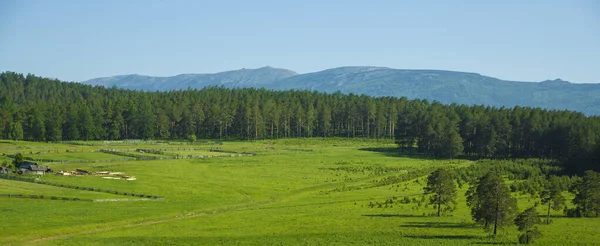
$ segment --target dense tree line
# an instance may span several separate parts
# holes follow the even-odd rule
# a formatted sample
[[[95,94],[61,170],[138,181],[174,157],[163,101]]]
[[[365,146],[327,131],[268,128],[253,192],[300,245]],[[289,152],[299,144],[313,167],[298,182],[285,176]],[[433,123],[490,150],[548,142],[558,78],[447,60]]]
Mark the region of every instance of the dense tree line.
[[[347,137],[396,138],[399,146],[408,151],[415,150],[438,157],[452,158],[462,155],[478,158],[550,158],[572,163],[573,171],[580,172],[589,169],[600,170],[600,118],[569,111],[554,111],[535,108],[498,108],[479,106],[448,105],[422,100],[409,100],[405,98],[383,97],[378,98],[361,95],[336,93],[330,94],[307,91],[273,91],[262,89],[229,89],[218,87],[162,92],[142,92],[92,86],[8,72],[0,73],[0,137],[6,139],[40,141],[143,139],[181,139],[186,138],[255,139],[330,136]]]

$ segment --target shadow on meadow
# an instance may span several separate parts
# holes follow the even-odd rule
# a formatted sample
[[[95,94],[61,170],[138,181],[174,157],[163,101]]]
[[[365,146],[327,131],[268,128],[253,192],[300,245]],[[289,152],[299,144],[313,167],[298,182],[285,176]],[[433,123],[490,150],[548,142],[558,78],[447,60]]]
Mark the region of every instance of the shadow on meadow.
[[[517,243],[505,240],[507,239],[498,239],[490,236],[480,235],[482,236],[470,235],[416,235],[412,236],[403,236],[407,238],[420,239],[443,240],[478,240],[475,242],[469,242],[469,244],[484,245],[494,245],[498,244],[507,245],[513,245]]]
[[[506,245],[514,245],[518,244],[514,242],[498,241],[492,241],[488,242],[474,242],[470,244],[481,245],[501,245],[499,244]]]
[[[302,204],[292,205],[279,205],[281,206],[276,205],[269,207],[260,207],[249,209],[247,210],[269,210],[278,209],[289,208],[308,207],[320,205],[341,204],[345,204],[352,203],[344,200],[342,201],[321,202],[317,203]],[[368,199],[354,200],[356,202],[361,201],[368,201],[373,199]],[[366,216],[368,215],[363,215]]]
[[[360,148],[357,150],[363,151],[367,151],[372,152],[379,153],[385,156],[392,157],[404,157],[416,159],[433,159],[425,155],[417,153],[416,149],[411,152],[402,151],[398,148],[394,147],[377,147],[375,148]]]
[[[473,239],[479,239],[483,238],[481,236],[465,235],[420,235],[416,236],[404,236],[408,238],[423,239],[454,239],[458,240]]]
[[[475,226],[475,224],[471,223],[460,223],[440,222],[407,222],[404,224],[399,226],[401,227],[422,228],[471,228]]]
[[[421,217],[430,217],[428,216],[422,215],[404,214],[366,214],[361,216],[370,217],[395,217],[404,218]]]

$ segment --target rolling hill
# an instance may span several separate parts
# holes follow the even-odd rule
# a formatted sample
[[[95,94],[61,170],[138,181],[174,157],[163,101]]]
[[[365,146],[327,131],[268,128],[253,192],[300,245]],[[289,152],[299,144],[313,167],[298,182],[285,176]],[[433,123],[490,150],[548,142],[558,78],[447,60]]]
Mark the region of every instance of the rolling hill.
[[[185,74],[168,77],[154,77],[139,75],[126,75],[93,79],[81,83],[110,87],[115,86],[126,89],[156,91],[165,91],[219,85],[227,87],[260,87],[277,90],[313,90],[332,93],[338,91],[345,93],[365,94],[373,96],[387,96],[406,97],[410,99],[421,99],[434,100],[444,103],[453,103],[471,105],[486,105],[500,107],[524,106],[577,111],[590,115],[600,115],[600,84],[577,84],[558,79],[539,82],[528,82],[508,81],[473,73],[438,70],[416,70],[394,69],[382,67],[340,67],[312,73],[298,74],[290,70],[267,67],[255,69],[244,69],[211,74]]]
[[[119,88],[135,90],[156,91],[165,91],[192,88],[202,88],[208,86],[222,85],[228,87],[257,87],[297,75],[297,73],[289,70],[269,67],[263,67],[256,69],[243,69],[210,74],[182,74],[170,77],[154,77],[134,74],[100,78],[93,79],[83,82],[84,84],[97,85],[101,85],[107,87],[117,86]]]

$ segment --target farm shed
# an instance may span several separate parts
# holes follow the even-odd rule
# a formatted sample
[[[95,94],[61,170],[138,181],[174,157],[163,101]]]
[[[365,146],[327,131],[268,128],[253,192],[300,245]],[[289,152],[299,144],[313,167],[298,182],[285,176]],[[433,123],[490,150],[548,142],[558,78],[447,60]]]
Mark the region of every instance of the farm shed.
[[[30,162],[26,161],[21,164],[19,168],[19,172],[22,174],[30,174],[43,175],[46,173],[44,172],[48,172],[51,170],[47,167],[39,166],[38,164],[34,162]]]

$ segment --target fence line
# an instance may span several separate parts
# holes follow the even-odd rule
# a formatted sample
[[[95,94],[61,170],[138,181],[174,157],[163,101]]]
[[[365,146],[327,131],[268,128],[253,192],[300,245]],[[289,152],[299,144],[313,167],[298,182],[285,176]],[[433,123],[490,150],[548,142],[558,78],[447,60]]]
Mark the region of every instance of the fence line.
[[[33,183],[58,187],[65,188],[73,189],[90,191],[107,193],[116,195],[137,197],[142,198],[146,198],[156,200],[164,200],[164,197],[152,195],[129,192],[122,192],[114,190],[106,189],[92,188],[94,187],[79,186],[67,184],[61,184],[44,181],[33,178],[29,178],[12,175],[0,175],[0,178],[9,180],[13,180]]]
[[[112,159],[80,160],[64,160],[44,159],[28,157],[24,157],[25,160],[44,162],[47,164],[60,164],[83,163],[108,163],[113,162],[136,161],[159,160],[186,159],[199,159],[210,158],[233,157],[254,156],[254,153],[248,153],[244,152],[240,153],[218,149],[208,149],[209,152],[226,153],[230,155],[186,155],[186,156],[173,153],[166,153],[163,151],[186,150],[206,150],[199,148],[163,148],[161,149],[101,149],[97,151],[100,152],[124,157],[126,158]],[[149,156],[128,152],[139,152],[140,150],[146,153],[156,154],[165,156]],[[8,154],[8,158],[14,158],[15,154]]]
[[[158,141],[153,141],[134,139],[129,139],[127,140],[106,140],[101,142],[97,141],[89,141],[91,142],[83,141],[60,141],[57,143],[64,144],[74,145],[87,146],[105,146],[113,144],[142,144],[159,145],[163,145],[167,144],[172,145],[190,145],[190,142],[178,142],[162,141],[156,140]],[[191,144],[195,145],[222,145],[224,142],[216,140],[218,141],[198,141]]]
[[[39,199],[41,199],[60,200],[67,201],[83,201],[90,202],[95,201],[92,199],[83,198],[71,197],[73,198],[65,197],[50,196],[38,195],[33,195],[13,194],[0,194],[0,197],[17,198]]]

